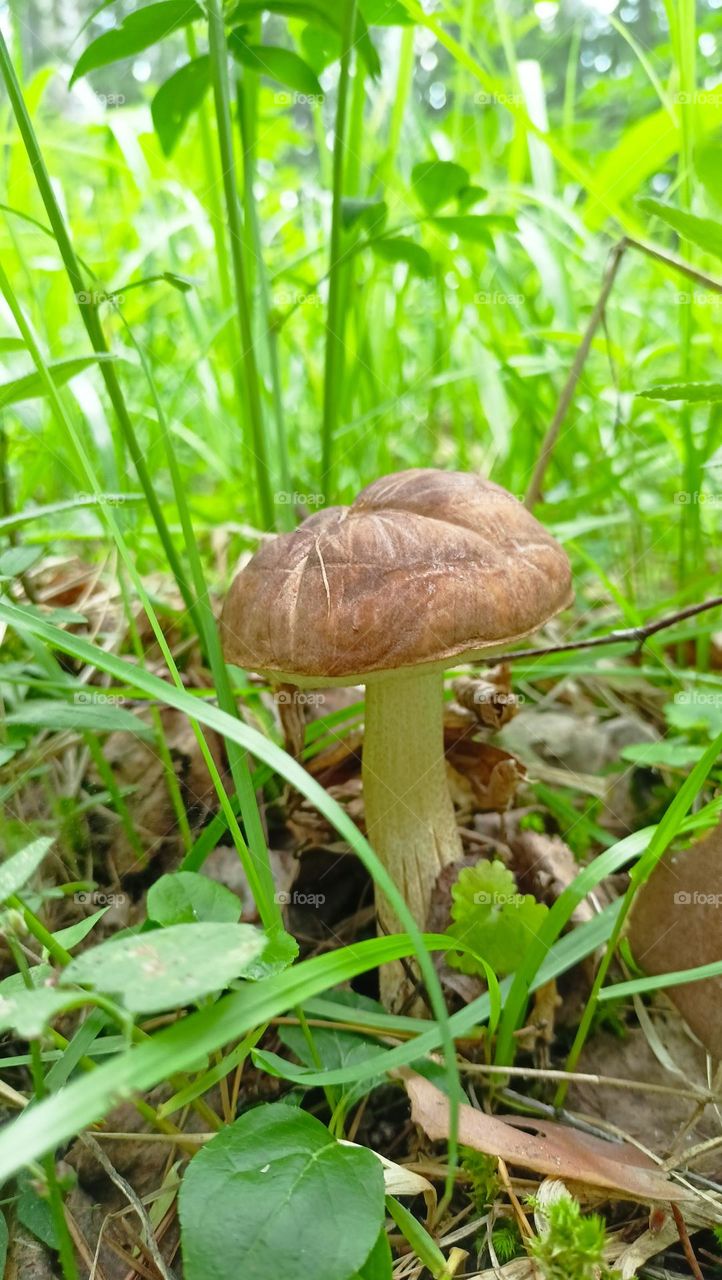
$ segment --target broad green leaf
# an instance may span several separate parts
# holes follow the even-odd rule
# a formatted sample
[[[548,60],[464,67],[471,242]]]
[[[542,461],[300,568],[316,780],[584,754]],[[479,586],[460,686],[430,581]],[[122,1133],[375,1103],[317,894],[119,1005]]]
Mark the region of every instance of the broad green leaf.
[[[0,385],[0,409],[10,404],[44,396],[46,392],[44,381],[39,372],[33,372]],[[74,377],[95,364],[116,359],[112,353],[101,353],[91,356],[79,357],[47,364],[48,370],[56,386],[62,386]]]
[[[304,97],[322,101],[325,95],[314,72],[307,62],[294,52],[279,46],[265,45],[249,45],[239,30],[230,33],[228,44],[232,54],[241,64],[257,74],[267,76],[288,87]]]
[[[6,900],[20,891],[38,868],[54,843],[54,839],[50,837],[41,837],[26,846],[13,856],[0,863],[0,904]]]
[[[403,26],[413,25],[413,20],[407,10],[399,0],[360,0],[359,8],[368,26],[390,26],[394,25]]]
[[[0,997],[0,1032],[14,1031],[23,1039],[29,1040],[38,1038],[53,1018],[66,1009],[87,1002],[82,993],[63,991],[56,988],[40,987],[31,990],[23,986],[11,994],[3,993]]]
[[[290,18],[307,22],[312,25],[325,27],[338,34],[339,28],[338,16],[322,3],[314,3],[314,0],[239,0],[239,3],[232,8],[227,18],[231,23],[244,22],[265,12],[281,15]]]
[[[146,739],[154,739],[154,729],[129,710],[114,705],[101,690],[88,689],[75,695],[78,700],[72,703],[59,700],[39,699],[28,699],[17,709],[5,717],[5,724],[38,727],[51,730],[73,730],[81,732],[85,730],[100,733],[118,731],[125,731]]]
[[[194,0],[162,0],[130,12],[119,26],[102,34],[85,49],[75,66],[70,79],[70,88],[76,80],[92,71],[132,56],[146,49],[181,28],[203,18],[203,11]]]
[[[313,1047],[312,1051],[300,1027],[289,1026],[279,1028],[279,1039],[294,1054],[301,1064],[310,1068],[336,1070],[365,1061],[378,1054],[378,1045],[368,1038],[351,1032],[314,1028],[312,1032]],[[363,1096],[381,1082],[382,1076],[364,1081],[348,1091],[351,1098]],[[254,1061],[257,1055],[253,1052]]]
[[[665,705],[664,711],[667,722],[675,728],[685,730],[704,730],[710,737],[722,732],[722,698],[716,691],[683,693],[676,696],[674,701]]]
[[[403,262],[419,275],[424,278],[429,278],[433,271],[433,265],[431,257],[427,250],[409,237],[399,236],[395,237],[384,237],[373,241],[371,245],[375,254],[379,257],[392,263]]]
[[[384,1221],[384,1186],[382,1166],[374,1154],[362,1148],[341,1145],[317,1119],[298,1109],[278,1102],[255,1108],[214,1136],[190,1162],[181,1184],[179,1203],[185,1280],[271,1280],[310,1280],[352,1280],[375,1246]]]
[[[469,185],[469,174],[462,166],[450,161],[432,160],[416,164],[412,171],[412,186],[420,202],[429,213],[433,213],[437,209],[457,197],[460,191]]]
[[[341,207],[341,214],[343,227],[348,230],[360,224],[369,233],[379,232],[386,219],[388,211],[387,203],[383,199],[356,198],[342,198]]]
[[[488,963],[496,974],[508,974],[515,970],[523,957],[530,941],[537,937],[548,912],[547,907],[536,901],[531,894],[519,894],[513,875],[500,860],[490,861],[482,859],[475,866],[463,869],[452,889],[452,899],[450,937],[463,941]],[[474,955],[451,953],[448,958],[450,964],[466,973],[479,973],[479,965]]]
[[[461,239],[483,244],[489,247],[493,247],[493,240],[487,219],[481,215],[434,216],[432,223],[436,228],[446,234],[455,234]]]
[[[488,193],[487,189],[481,187],[476,185],[468,185],[461,188],[457,193],[456,197],[459,209],[462,213],[465,212],[479,202],[487,197]]]
[[[19,1182],[19,1194],[16,1204],[16,1212],[18,1220],[33,1236],[55,1251],[58,1246],[57,1235],[49,1201],[37,1193],[32,1184],[29,1175],[25,1173]]]
[[[366,1261],[353,1280],[392,1280],[392,1256],[389,1241],[386,1232],[382,1230],[374,1247]]]
[[[336,29],[330,26],[314,25],[308,24],[302,28],[299,42],[306,60],[317,75],[339,59],[341,46],[340,37]]]
[[[161,925],[166,926],[197,921],[225,923],[237,923],[240,917],[242,905],[238,897],[224,886],[204,875],[187,871],[180,871],[161,876],[150,888],[147,895],[147,910],[149,918]]]
[[[170,155],[179,139],[190,116],[200,105],[210,85],[210,62],[207,54],[187,62],[162,84],[151,101],[151,115],[164,155]]]
[[[621,759],[637,765],[653,768],[682,768],[695,763],[700,759],[704,751],[703,747],[680,740],[675,741],[645,742],[627,745],[620,752]]]
[[[140,935],[113,938],[76,956],[63,972],[61,982],[84,985],[121,1000],[127,1009],[138,1014],[154,1013],[185,1006],[222,989],[242,974],[263,951],[267,940],[261,931],[249,925],[205,923],[182,924]]]
[[[327,28],[337,36],[341,29],[340,10],[335,6],[313,3],[313,0],[242,0],[233,8],[228,18],[232,22],[242,21],[264,12],[279,14],[291,18],[302,19],[314,25]],[[381,70],[378,54],[371,39],[363,16],[359,10],[356,18],[355,47],[365,62],[367,69],[373,77],[377,77]],[[340,46],[336,57],[340,53]]]
[[[244,975],[247,980],[258,981],[272,974],[281,973],[298,958],[299,947],[295,938],[285,931],[279,930],[268,936],[267,944],[261,956],[250,964]]]
[[[10,974],[0,981],[0,997],[9,997],[27,993],[28,989],[23,974],[16,972]],[[29,974],[34,987],[38,988],[50,981],[54,976],[54,969],[50,964],[40,963],[29,967]]]
[[[676,208],[659,200],[649,197],[643,197],[638,203],[640,208],[651,216],[657,216],[676,231],[685,239],[719,258],[722,258],[722,223],[698,216]]]
[[[681,383],[657,384],[636,393],[639,398],[654,400],[687,402],[692,403],[711,403],[722,401],[722,383],[710,382],[683,382]]]

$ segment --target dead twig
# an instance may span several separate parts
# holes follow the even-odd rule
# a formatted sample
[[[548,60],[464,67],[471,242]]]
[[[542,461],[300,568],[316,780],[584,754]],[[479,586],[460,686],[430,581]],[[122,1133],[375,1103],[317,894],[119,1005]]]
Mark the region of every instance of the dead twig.
[[[531,510],[540,499],[544,479],[549,462],[571,403],[594,337],[604,315],[605,309],[627,246],[627,242],[624,238],[612,250],[601,289],[559,400],[554,416],[545,436],[523,504]]]
[[[140,1220],[142,1230],[148,1250],[157,1269],[163,1280],[175,1280],[174,1274],[165,1262],[160,1252],[151,1221],[140,1199],[129,1183],[115,1168],[95,1139],[88,1134],[80,1134],[80,1141],[91,1150],[106,1174],[126,1198]]]
[[[687,1261],[695,1280],[704,1280],[704,1279],[695,1255],[683,1216],[677,1204],[672,1202],[671,1207],[678,1233],[685,1255]]]
[[[618,1077],[612,1077],[591,1073],[570,1072],[556,1069],[525,1067],[514,1067],[488,1064],[470,1063],[459,1061],[459,1068],[464,1074],[483,1076],[502,1076],[592,1084],[596,1086],[643,1092],[644,1094],[655,1093],[689,1099],[706,1105],[720,1097],[715,1091],[688,1088]],[[722,1139],[715,1139],[715,1143],[722,1142]]]
[[[604,317],[607,303],[618,273],[619,268],[627,249],[633,249],[668,267],[696,283],[702,284],[711,291],[722,294],[722,282],[698,270],[682,260],[647,243],[625,236],[612,248],[599,295],[590,317],[579,348],[560,396],[554,416],[545,436],[523,504],[530,510],[540,500],[545,474],[563,424],[570,407],[596,332]]]
[[[604,635],[582,640],[568,642],[543,648],[530,648],[504,653],[504,662],[530,658],[543,657],[547,655],[595,648],[614,644],[627,643],[636,644],[639,649],[653,635],[680,622],[722,605],[722,594],[703,602],[685,608],[656,621],[636,627],[614,630]],[[498,658],[479,659],[493,664]]]

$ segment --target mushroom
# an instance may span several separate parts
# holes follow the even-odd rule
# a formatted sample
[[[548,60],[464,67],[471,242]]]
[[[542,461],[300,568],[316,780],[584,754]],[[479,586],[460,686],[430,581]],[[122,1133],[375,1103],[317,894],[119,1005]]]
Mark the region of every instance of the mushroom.
[[[722,959],[722,827],[722,822],[686,849],[665,855],[657,864],[650,877],[636,892],[626,932],[635,962],[649,975],[660,975],[712,964]],[[702,980],[672,986],[664,993],[682,1016],[693,1033],[715,1059],[722,1062],[722,1019],[719,1012],[722,995],[722,976],[714,975]]]
[[[223,611],[222,628],[226,659],[275,681],[307,688],[365,683],[365,714],[362,774],[367,832],[374,849],[397,884],[421,929],[425,926],[433,888],[441,869],[461,858],[462,848],[447,783],[443,744],[444,669],[493,653],[532,632],[571,602],[571,574],[566,553],[516,498],[494,483],[473,474],[427,469],[412,469],[380,478],[362,491],[349,507],[333,506],[311,515],[295,531],[265,543],[233,581]],[[386,1007],[398,1007],[409,986],[399,980],[399,966],[385,966],[380,984]],[[377,913],[381,930],[395,932],[399,925],[387,899],[378,894]]]

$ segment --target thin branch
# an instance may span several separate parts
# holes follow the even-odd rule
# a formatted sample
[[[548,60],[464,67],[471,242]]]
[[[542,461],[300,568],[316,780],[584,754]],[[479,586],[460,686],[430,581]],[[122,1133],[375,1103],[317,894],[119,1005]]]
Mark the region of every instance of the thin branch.
[[[571,403],[594,337],[603,317],[605,309],[627,246],[626,240],[621,240],[612,250],[601,289],[559,400],[554,416],[546,434],[530,483],[525,499],[525,506],[531,510],[540,499],[544,479],[549,462]]]
[[[692,1274],[696,1280],[705,1280],[698,1264],[684,1219],[677,1204],[672,1202],[671,1207],[673,1215],[683,1249]]]
[[[542,648],[531,648],[513,651],[502,655],[504,663],[521,659],[543,657],[550,654],[562,653],[624,643],[633,643],[640,649],[647,639],[661,631],[677,623],[722,605],[722,594],[704,602],[683,609],[654,622],[641,626],[611,631],[605,635]],[[500,659],[498,655],[482,660],[490,665],[497,663]]]
[[[164,1280],[174,1280],[174,1273],[166,1264],[161,1254],[154,1232],[153,1225],[140,1199],[128,1182],[114,1167],[93,1136],[83,1132],[80,1136],[81,1142],[91,1151],[108,1177],[120,1191],[134,1210],[140,1220],[142,1231],[145,1237],[145,1241],[154,1263]]]
[[[603,320],[607,303],[626,249],[634,249],[715,293],[722,294],[722,281],[703,273],[683,260],[648,243],[625,236],[612,247],[600,292],[565,384],[562,390],[556,410],[543,442],[525,499],[525,506],[530,510],[540,500],[546,471],[589,353],[593,339],[600,324]]]

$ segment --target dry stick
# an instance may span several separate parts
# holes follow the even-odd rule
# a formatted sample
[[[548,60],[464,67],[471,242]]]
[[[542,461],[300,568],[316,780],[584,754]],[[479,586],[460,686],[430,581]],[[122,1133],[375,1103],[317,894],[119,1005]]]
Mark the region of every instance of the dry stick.
[[[121,1192],[135,1211],[140,1220],[142,1230],[145,1234],[147,1246],[156,1267],[164,1280],[174,1280],[173,1272],[167,1266],[160,1252],[154,1233],[154,1229],[149,1217],[140,1199],[128,1182],[115,1168],[92,1136],[88,1134],[80,1134],[80,1140],[93,1154],[109,1178]]]
[[[604,317],[606,306],[625,252],[630,248],[642,253],[716,293],[722,294],[722,282],[699,271],[686,262],[647,243],[625,236],[612,249],[600,292],[558,403],[554,416],[543,442],[524,502],[527,509],[532,509],[541,497],[544,478],[552,453],[556,445],[562,425],[570,407],[595,334]]]
[[[696,1258],[685,1222],[681,1212],[677,1204],[672,1202],[671,1207],[675,1222],[686,1259],[695,1280],[704,1280],[704,1278]]]
[[[500,1179],[509,1199],[523,1241],[530,1241],[534,1239],[534,1233],[513,1187],[506,1164],[501,1157],[497,1155],[497,1166]],[[536,1280],[540,1280],[540,1272],[534,1257],[530,1254],[528,1259],[531,1271]]]
[[[553,1069],[470,1063],[459,1061],[459,1070],[466,1075],[491,1076],[495,1075],[545,1080],[556,1080],[592,1084],[597,1086],[686,1098],[706,1105],[720,1097],[714,1092],[644,1081],[580,1072],[569,1072]],[[715,1144],[722,1142],[722,1138],[714,1140]]]
[[[653,635],[682,621],[722,605],[722,594],[668,615],[661,619],[641,626],[615,630],[604,635],[542,648],[528,648],[503,654],[503,663],[521,659],[543,657],[549,654],[563,653],[621,643],[635,643],[639,648]],[[479,660],[493,665],[501,660],[497,657]]]
[[[563,423],[572,401],[577,383],[584,367],[592,342],[603,316],[605,308],[627,245],[623,239],[612,250],[601,290],[562,392],[553,418],[544,440],[524,502],[527,509],[532,509],[539,500],[546,471]]]
[[[533,1238],[534,1234],[512,1185],[505,1161],[501,1156],[497,1156],[497,1166],[500,1180],[509,1198],[521,1235],[529,1239]]]

